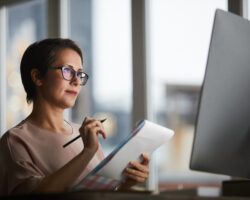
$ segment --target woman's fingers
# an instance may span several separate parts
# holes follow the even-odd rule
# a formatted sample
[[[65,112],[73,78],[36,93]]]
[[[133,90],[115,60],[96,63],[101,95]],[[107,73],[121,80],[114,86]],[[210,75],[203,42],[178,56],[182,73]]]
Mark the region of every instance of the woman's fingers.
[[[97,121],[93,118],[85,117],[83,122],[82,125],[82,126],[86,126],[94,122],[95,121]]]
[[[147,172],[141,171],[136,169],[130,168],[126,168],[125,171],[125,173],[127,173],[131,175],[137,176],[143,178],[147,178],[149,173]]]
[[[83,122],[81,127],[80,127],[79,131],[82,136],[84,145],[84,148],[89,149],[95,150],[98,148],[99,144],[98,138],[98,134],[102,135],[103,138],[106,138],[106,133],[100,121],[95,119],[86,117]]]
[[[129,163],[129,167],[127,167],[124,171],[124,176],[128,178],[133,180],[138,183],[142,183],[146,181],[149,175],[149,168],[148,163],[149,165],[149,160],[150,160],[148,155],[146,154],[142,154],[141,156],[143,160],[141,162],[137,161],[132,161]]]
[[[102,124],[99,120],[96,120],[95,122],[95,126],[102,128],[101,129],[101,131],[99,132],[105,140],[106,136],[106,133]]]
[[[102,138],[106,138],[106,133],[104,131],[103,127],[102,127],[97,123],[99,122],[94,121],[96,122],[90,123],[88,125],[84,126],[84,131],[87,135],[87,133],[93,133],[100,134],[104,137]],[[100,130],[98,131],[96,133],[96,130]]]
[[[149,173],[149,170],[148,165],[145,165],[141,163],[136,161],[133,161],[128,164],[132,167],[130,168],[132,168],[136,169],[145,173]]]
[[[139,177],[136,173],[135,175],[135,172],[130,173],[130,172],[125,171],[124,174],[124,176],[135,181],[139,183],[142,183],[146,181],[148,177],[140,176]]]
[[[93,132],[92,130],[97,130],[94,128],[99,127],[100,129],[100,131],[95,133],[100,134],[101,134],[104,139],[106,138],[106,133],[102,124],[100,121],[92,118],[85,117],[85,118],[80,129],[83,131],[81,131],[84,135],[84,133]]]
[[[141,164],[144,165],[148,165],[150,160],[150,158],[148,154],[143,153],[141,156],[143,160],[142,160]]]

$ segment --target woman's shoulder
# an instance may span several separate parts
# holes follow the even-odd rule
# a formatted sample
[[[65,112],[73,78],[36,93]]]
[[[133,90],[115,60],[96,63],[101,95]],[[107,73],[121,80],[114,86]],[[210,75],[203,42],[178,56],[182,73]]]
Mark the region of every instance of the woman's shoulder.
[[[24,120],[23,120],[16,125],[6,131],[3,135],[3,137],[6,136],[4,137],[18,136],[22,136],[30,132],[28,123]]]
[[[17,153],[21,151],[23,147],[22,147],[25,142],[25,138],[24,136],[26,133],[27,128],[25,122],[23,121],[8,130],[4,133],[0,140],[0,148],[3,154],[4,151],[7,154],[13,155],[14,152],[18,152]]]
[[[32,143],[33,139],[34,141],[34,136],[32,133],[36,130],[33,130],[31,126],[24,120],[19,123],[5,132],[1,138],[0,143],[1,148],[11,151],[12,153],[15,152],[18,154],[22,150],[27,148],[28,144]]]
[[[1,140],[5,138],[7,138],[17,136],[21,136],[21,135],[26,133],[27,126],[24,120],[22,121],[16,125],[5,132],[1,138]]]

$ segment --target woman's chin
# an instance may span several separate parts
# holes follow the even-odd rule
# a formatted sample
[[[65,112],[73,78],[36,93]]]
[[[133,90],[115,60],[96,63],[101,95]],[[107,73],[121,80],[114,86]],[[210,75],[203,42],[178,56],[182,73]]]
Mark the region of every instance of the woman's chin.
[[[62,105],[64,109],[72,108],[75,104],[75,100],[73,101],[69,101],[65,102],[64,101]]]

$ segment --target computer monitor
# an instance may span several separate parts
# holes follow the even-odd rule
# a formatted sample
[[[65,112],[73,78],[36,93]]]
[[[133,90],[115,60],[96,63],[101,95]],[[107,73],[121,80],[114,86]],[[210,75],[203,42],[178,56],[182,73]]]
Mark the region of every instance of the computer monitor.
[[[205,76],[201,91],[198,114],[196,122],[195,132],[191,158],[190,163],[190,168],[194,170],[209,172],[219,174],[223,174],[238,177],[250,178],[250,22],[247,20],[228,12],[217,10],[215,16],[206,69]]]

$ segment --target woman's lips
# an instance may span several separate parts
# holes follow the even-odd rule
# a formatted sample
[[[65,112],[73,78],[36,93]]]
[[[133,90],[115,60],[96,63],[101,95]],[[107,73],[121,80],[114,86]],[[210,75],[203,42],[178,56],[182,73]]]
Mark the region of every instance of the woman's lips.
[[[66,90],[66,93],[76,96],[78,93],[75,91],[70,90]]]

